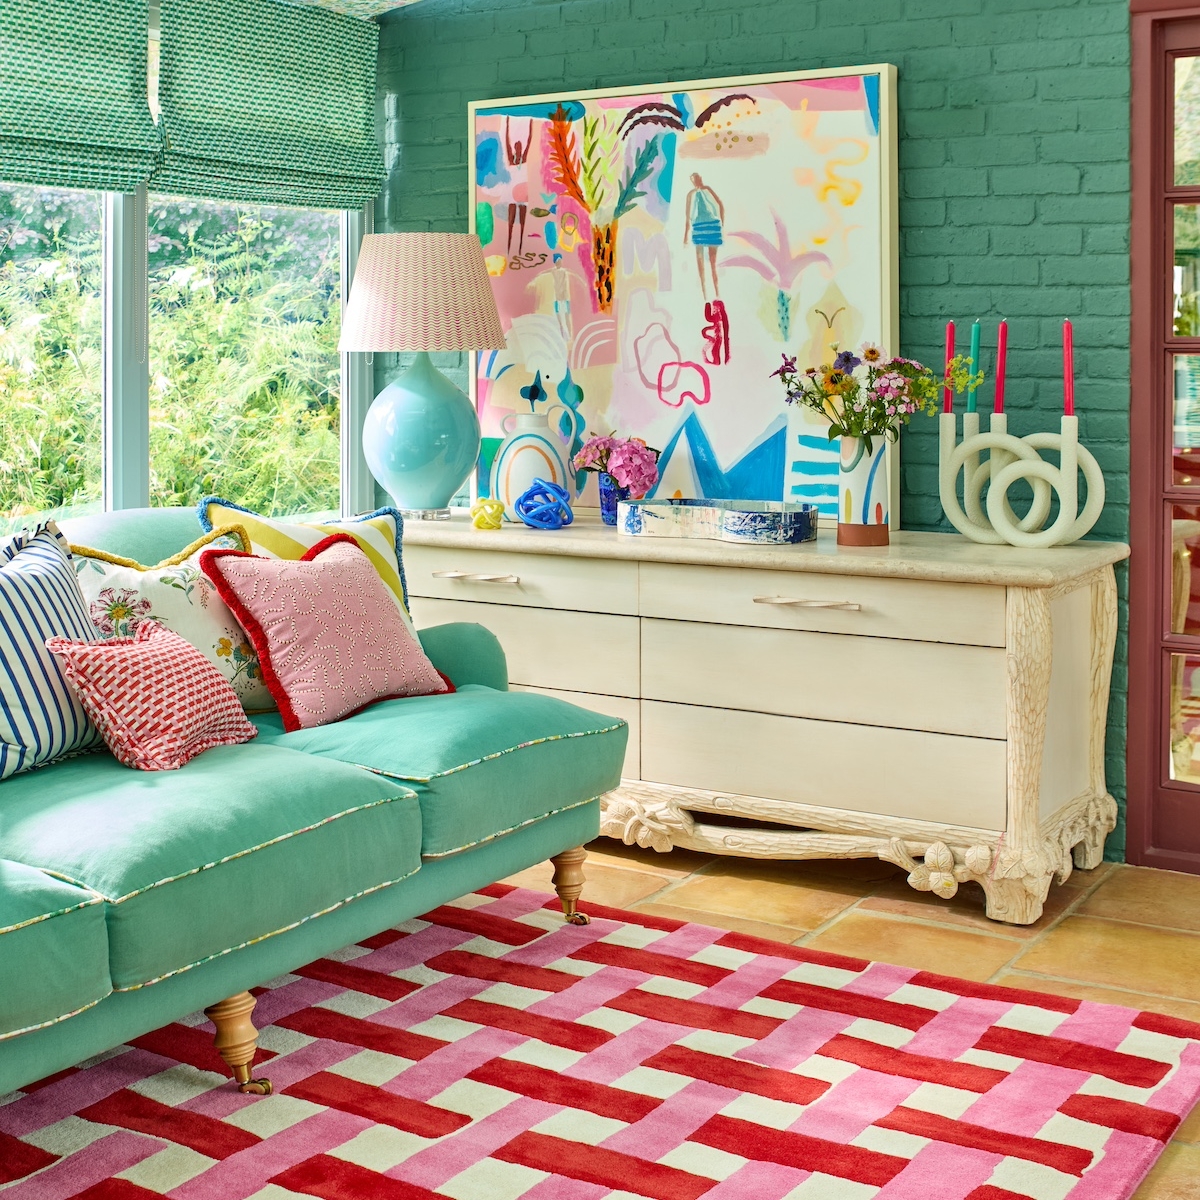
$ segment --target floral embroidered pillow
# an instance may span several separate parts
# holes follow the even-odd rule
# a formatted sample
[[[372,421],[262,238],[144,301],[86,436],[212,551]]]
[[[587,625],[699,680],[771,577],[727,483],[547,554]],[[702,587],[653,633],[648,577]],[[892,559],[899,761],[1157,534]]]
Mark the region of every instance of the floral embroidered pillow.
[[[181,636],[211,662],[232,687],[246,712],[274,710],[275,703],[262,678],[261,668],[252,644],[210,580],[198,568],[200,552],[210,548],[247,550],[251,543],[244,529],[236,525],[213,530],[174,556],[152,567],[85,547],[71,545],[76,575],[91,617],[102,639],[130,638],[145,621],[155,621]]]

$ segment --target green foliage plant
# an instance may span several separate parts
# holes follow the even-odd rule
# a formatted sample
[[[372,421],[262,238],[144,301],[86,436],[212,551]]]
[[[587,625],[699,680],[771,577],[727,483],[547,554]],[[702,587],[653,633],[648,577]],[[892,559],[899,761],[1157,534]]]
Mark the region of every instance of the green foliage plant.
[[[340,360],[336,349],[340,326],[338,219],[335,213],[151,197],[149,275],[150,468],[152,505],[192,504],[213,493],[267,514],[328,513],[338,509]],[[101,483],[101,219],[99,194],[0,185],[0,528],[20,525],[33,513],[67,514],[99,508]]]

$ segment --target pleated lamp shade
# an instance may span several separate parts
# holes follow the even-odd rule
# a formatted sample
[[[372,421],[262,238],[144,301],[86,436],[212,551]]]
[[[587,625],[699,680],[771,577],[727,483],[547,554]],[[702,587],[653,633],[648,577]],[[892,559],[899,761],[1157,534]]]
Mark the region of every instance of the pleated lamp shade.
[[[404,351],[458,351],[503,349],[506,345],[479,238],[473,234],[435,233],[391,233],[364,235],[342,327],[339,350],[345,352]]]

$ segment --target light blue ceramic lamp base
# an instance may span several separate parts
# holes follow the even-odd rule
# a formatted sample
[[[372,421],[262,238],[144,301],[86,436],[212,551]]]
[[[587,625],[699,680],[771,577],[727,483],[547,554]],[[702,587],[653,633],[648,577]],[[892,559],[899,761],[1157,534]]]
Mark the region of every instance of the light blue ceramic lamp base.
[[[367,413],[362,433],[363,454],[374,477],[404,514],[427,519],[449,516],[449,503],[475,466],[480,448],[480,425],[470,398],[434,367],[427,352],[418,353],[408,371],[381,391]]]

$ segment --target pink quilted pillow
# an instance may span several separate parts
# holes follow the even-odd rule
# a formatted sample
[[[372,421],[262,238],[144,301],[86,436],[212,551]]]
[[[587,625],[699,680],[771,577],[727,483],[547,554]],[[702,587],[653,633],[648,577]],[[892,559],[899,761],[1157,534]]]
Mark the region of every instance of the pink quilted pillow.
[[[312,546],[300,560],[269,559],[234,550],[206,550],[200,556],[200,566],[247,633],[260,659],[264,681],[277,703],[286,731],[307,728],[335,721],[381,699],[454,691],[452,684],[438,673],[404,622],[390,593],[364,552],[350,536],[336,533]]]
[[[155,621],[139,624],[134,636],[87,644],[58,636],[45,642],[115,757],[127,766],[143,770],[176,770],[210,747],[246,742],[257,736],[257,728],[246,718],[237,695],[221,673],[193,645]]]

